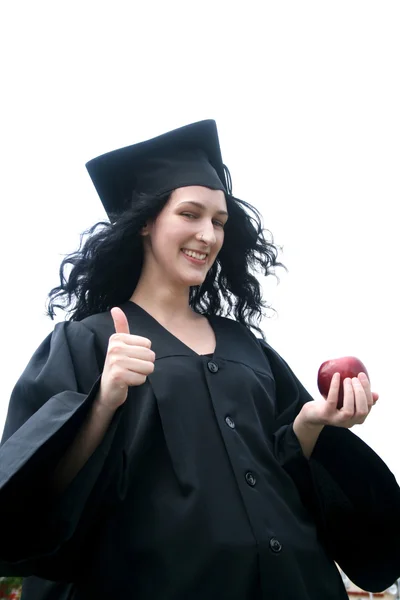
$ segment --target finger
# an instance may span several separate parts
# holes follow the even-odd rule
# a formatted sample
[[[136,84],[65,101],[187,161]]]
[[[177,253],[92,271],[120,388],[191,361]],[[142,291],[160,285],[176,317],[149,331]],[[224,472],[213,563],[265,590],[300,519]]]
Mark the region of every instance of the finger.
[[[128,372],[126,381],[126,385],[129,387],[138,386],[144,384],[147,378],[147,376],[132,372]]]
[[[125,350],[129,358],[134,358],[151,362],[155,363],[156,356],[154,352],[149,347],[145,346],[128,346]],[[145,341],[150,343],[149,339]]]
[[[355,403],[354,392],[352,384],[352,380],[349,378],[345,378],[343,382],[344,397],[343,400],[343,407],[340,409],[344,420],[349,420],[353,418],[355,411]]]
[[[154,362],[150,361],[143,360],[135,358],[123,357],[118,362],[118,371],[125,371],[127,376],[129,376],[128,373],[135,373],[146,376],[151,374],[154,370]]]
[[[328,394],[326,400],[331,409],[337,409],[337,406],[341,381],[340,373],[334,373],[333,377],[332,377]]]
[[[120,333],[116,333],[111,336],[110,340],[114,340],[116,344],[121,342],[126,345],[130,346],[151,348],[151,341],[147,338],[130,334]]]
[[[372,392],[373,404],[374,404],[378,401],[379,397],[379,394],[375,392]]]
[[[360,422],[364,422],[369,413],[372,404],[369,406],[367,394],[359,378],[355,376],[352,380],[352,384],[354,393],[355,403],[355,415],[359,423]]]
[[[130,334],[129,326],[127,318],[124,312],[118,307],[111,308],[111,316],[112,316],[116,333]]]
[[[370,382],[366,374],[362,372],[358,374],[358,379],[360,382],[363,388],[366,395],[369,408],[373,406],[374,402],[372,393],[371,391]]]
[[[143,345],[133,345],[127,344],[123,342],[119,336],[111,346],[110,344],[109,352],[110,356],[113,356],[115,360],[119,360],[122,358],[135,358],[152,362],[154,362],[156,357],[155,353],[147,346]],[[133,335],[128,337],[134,337]],[[144,340],[148,342],[150,340]]]

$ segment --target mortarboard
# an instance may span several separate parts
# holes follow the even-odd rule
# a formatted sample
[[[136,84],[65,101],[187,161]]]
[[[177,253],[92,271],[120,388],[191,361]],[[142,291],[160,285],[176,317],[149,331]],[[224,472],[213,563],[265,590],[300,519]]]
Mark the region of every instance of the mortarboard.
[[[133,192],[160,195],[181,187],[199,185],[231,193],[231,182],[229,172],[223,164],[215,120],[204,120],[174,130],[149,140],[106,153],[88,162],[86,167],[108,215],[118,216],[129,205]]]

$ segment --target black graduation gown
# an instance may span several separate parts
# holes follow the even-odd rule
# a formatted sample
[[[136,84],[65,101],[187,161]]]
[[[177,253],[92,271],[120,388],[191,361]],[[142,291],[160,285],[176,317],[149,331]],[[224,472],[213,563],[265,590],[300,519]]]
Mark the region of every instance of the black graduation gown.
[[[400,489],[388,468],[364,442],[348,430],[325,427],[309,462],[304,457],[291,425],[303,404],[311,398],[282,358],[267,344],[256,339],[245,327],[231,320],[215,317],[209,318],[218,340],[213,357],[198,356],[134,303],[123,304],[132,333],[150,338],[156,355],[155,371],[142,386],[130,388],[127,401],[117,412],[102,443],[61,497],[55,497],[50,483],[54,468],[90,409],[98,387],[113,322],[108,312],[77,322],[60,323],[37,350],[13,391],[0,450],[0,489],[1,573],[26,575],[23,600],[70,600],[122,598],[177,600],[217,599],[242,600],[338,600],[347,598],[335,560],[355,583],[372,591],[382,590],[400,576]]]

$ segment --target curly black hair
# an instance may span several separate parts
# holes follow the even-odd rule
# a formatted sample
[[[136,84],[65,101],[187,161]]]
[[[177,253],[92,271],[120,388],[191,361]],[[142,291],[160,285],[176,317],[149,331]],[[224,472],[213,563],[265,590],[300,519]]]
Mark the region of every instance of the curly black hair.
[[[57,308],[65,310],[70,320],[79,321],[93,314],[106,311],[129,300],[133,293],[139,280],[143,263],[143,247],[141,231],[147,222],[155,219],[169,199],[170,195],[152,196],[141,194],[134,197],[127,210],[109,221],[99,222],[82,234],[79,249],[65,257],[60,266],[60,285],[52,289],[48,295],[47,314],[53,319]],[[266,238],[259,210],[249,204],[230,195],[226,195],[229,218],[225,227],[224,243],[213,265],[201,286],[190,288],[189,304],[199,314],[232,317],[239,322],[263,334],[259,324],[269,306],[262,299],[261,285],[256,276],[257,272],[266,276],[271,274],[275,276],[274,267],[286,267],[278,260],[278,247],[273,244],[272,234],[269,242]]]

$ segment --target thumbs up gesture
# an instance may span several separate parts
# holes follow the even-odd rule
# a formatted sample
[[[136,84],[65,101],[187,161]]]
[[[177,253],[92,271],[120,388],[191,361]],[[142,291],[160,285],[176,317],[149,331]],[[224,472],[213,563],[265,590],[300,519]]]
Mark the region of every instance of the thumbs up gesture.
[[[100,404],[112,410],[116,409],[126,401],[129,386],[138,386],[144,383],[148,375],[154,371],[155,354],[151,349],[151,341],[144,337],[132,335],[129,329],[129,325],[125,314],[120,308],[114,307],[111,312],[116,332],[110,338],[100,385],[99,396]]]

